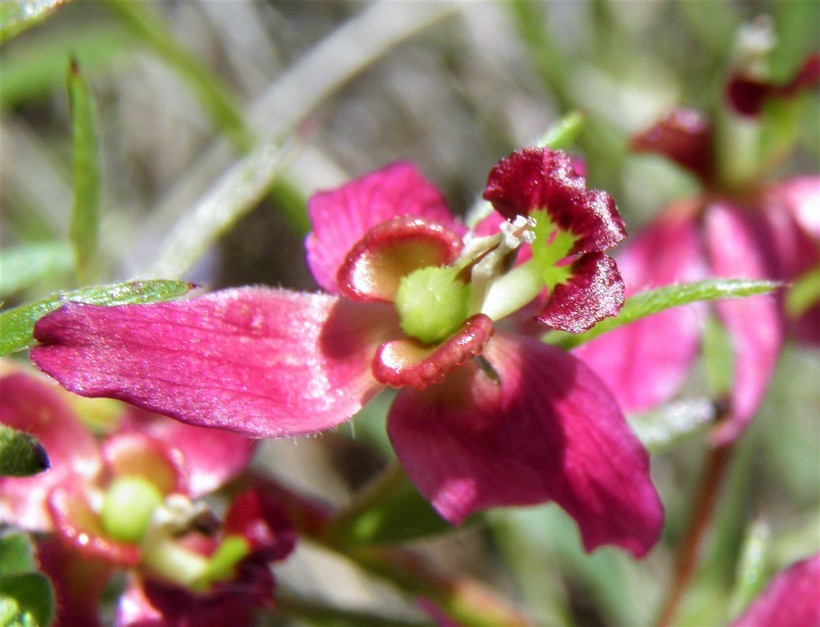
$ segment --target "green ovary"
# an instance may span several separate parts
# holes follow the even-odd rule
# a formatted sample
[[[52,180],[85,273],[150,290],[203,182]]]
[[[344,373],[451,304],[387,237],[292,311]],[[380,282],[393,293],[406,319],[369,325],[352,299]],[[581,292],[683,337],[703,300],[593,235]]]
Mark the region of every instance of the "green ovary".
[[[101,520],[106,533],[112,538],[119,541],[131,543],[136,543],[141,541],[147,530],[152,514],[163,503],[163,496],[156,486],[143,477],[137,476],[124,476],[113,481],[106,492],[101,512]]]
[[[399,315],[401,326],[405,333],[427,344],[435,344],[445,339],[463,324],[467,316],[470,288],[457,278],[458,268],[450,267],[429,267],[419,269],[403,277],[395,298],[395,305]]]

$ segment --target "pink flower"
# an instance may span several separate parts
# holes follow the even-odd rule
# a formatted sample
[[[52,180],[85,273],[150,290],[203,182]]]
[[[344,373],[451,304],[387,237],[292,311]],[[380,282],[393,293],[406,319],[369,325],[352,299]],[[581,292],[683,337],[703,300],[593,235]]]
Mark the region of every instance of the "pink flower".
[[[756,598],[739,618],[732,623],[732,627],[760,627],[767,626],[788,627],[817,627],[820,623],[820,553],[793,564],[775,576],[762,593]]]
[[[173,617],[193,619],[196,608],[207,606],[212,613],[233,611],[239,624],[250,624],[250,608],[271,602],[274,583],[266,563],[286,556],[293,546],[293,531],[283,512],[254,492],[247,492],[233,499],[220,533],[216,533],[220,525],[214,514],[196,499],[220,486],[246,467],[253,449],[253,441],[234,435],[193,427],[136,410],[124,417],[119,429],[98,443],[77,417],[61,392],[31,374],[15,370],[0,377],[0,422],[34,434],[47,448],[52,464],[50,471],[28,478],[0,478],[0,520],[28,530],[51,534],[37,548],[42,567],[52,579],[58,594],[58,623],[97,625],[98,604],[104,588],[115,568],[132,569],[131,584],[120,603],[118,625],[146,624],[132,618],[144,608],[133,603],[133,598],[152,598],[154,611],[169,624],[178,624]],[[187,602],[182,605],[153,600],[157,588]],[[225,558],[226,547],[235,551]]]
[[[70,303],[38,323],[32,361],[72,391],[89,396],[111,396],[193,424],[222,428],[258,437],[280,437],[314,433],[345,422],[385,386],[401,388],[388,415],[388,432],[399,461],[421,492],[447,520],[457,524],[472,512],[486,508],[556,501],[576,519],[587,550],[609,542],[641,556],[655,543],[662,525],[662,509],[649,477],[648,456],[629,429],[612,395],[582,362],[528,335],[506,331],[502,320],[533,302],[539,303],[537,318],[551,326],[577,332],[620,310],[624,289],[615,264],[602,252],[624,238],[623,225],[610,197],[603,192],[589,191],[565,154],[545,149],[525,149],[500,162],[491,172],[486,195],[506,218],[499,234],[462,240],[465,230],[451,215],[438,191],[409,163],[395,164],[312,198],[309,209],[314,229],[307,239],[308,264],[325,294],[307,294],[278,289],[240,288],[173,303],[102,308]],[[514,265],[517,252],[531,244],[528,261]]]
[[[666,285],[716,277],[795,281],[820,267],[820,177],[811,174],[776,183],[753,179],[738,189],[722,187],[714,158],[714,133],[709,122],[693,110],[677,109],[649,130],[633,138],[633,149],[662,154],[699,177],[705,190],[699,197],[669,206],[630,241],[617,260],[629,294]],[[576,354],[611,387],[626,412],[642,412],[667,401],[679,391],[698,353],[705,310],[701,305],[667,311],[614,331],[579,348]],[[785,316],[782,295],[720,302],[715,308],[731,340],[734,354],[734,382],[729,401],[729,416],[714,433],[716,442],[728,442],[741,433],[759,407],[770,383],[788,326],[799,341],[820,344],[820,303],[815,303],[795,318]],[[734,75],[728,89],[729,104],[745,116],[759,113],[764,97],[788,97],[817,79],[818,58],[812,57],[790,85],[779,88],[763,84]]]

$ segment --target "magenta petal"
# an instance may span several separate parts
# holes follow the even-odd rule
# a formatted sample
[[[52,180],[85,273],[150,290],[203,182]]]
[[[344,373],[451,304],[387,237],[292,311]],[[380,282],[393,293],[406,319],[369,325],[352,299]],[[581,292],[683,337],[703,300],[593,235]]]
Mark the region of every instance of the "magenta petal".
[[[671,399],[681,387],[697,355],[705,309],[699,305],[671,309],[607,333],[577,348],[574,354],[587,364],[607,385],[627,413],[645,411]],[[692,204],[674,205],[631,239],[618,256],[618,267],[624,277],[627,295],[676,283],[685,283],[701,280],[706,273]]]
[[[309,266],[317,283],[328,292],[337,293],[336,277],[338,270],[351,248],[362,239],[368,230],[379,223],[403,216],[419,217],[448,226],[460,233],[463,229],[457,225],[440,192],[410,162],[398,162],[354,180],[337,189],[318,193],[310,198],[308,209],[314,230],[306,239],[307,257]]]
[[[188,494],[196,499],[215,490],[244,470],[250,461],[257,441],[246,437],[218,430],[192,426],[138,409],[131,409],[120,429],[144,432],[163,442],[170,448],[181,453],[188,476]]]
[[[731,338],[734,352],[734,383],[731,395],[730,419],[716,431],[716,438],[723,443],[740,434],[757,410],[771,381],[783,340],[783,330],[776,297],[771,295],[753,297],[719,302],[717,308]],[[708,208],[705,226],[713,274],[720,277],[747,278],[766,278],[771,275],[765,260],[766,241],[759,240],[762,232],[749,214],[728,205],[716,204]]]
[[[13,428],[30,433],[38,438],[49,456],[50,468],[36,476],[22,478],[0,477],[0,521],[11,523],[30,531],[46,531],[53,527],[46,507],[47,495],[54,486],[64,482],[90,480],[102,469],[102,460],[98,447],[90,432],[78,419],[58,388],[37,375],[19,371],[11,371],[0,378],[0,422]]]
[[[537,320],[554,328],[574,333],[582,333],[604,318],[617,315],[624,303],[624,283],[614,261],[602,253],[585,253],[571,265],[571,276],[566,282],[558,284],[550,295]]]
[[[31,360],[67,388],[84,396],[109,396],[195,425],[215,427],[256,437],[280,437],[318,432],[348,419],[382,387],[371,377],[370,362],[377,346],[393,336],[392,320],[386,306],[354,303],[327,296],[258,288],[245,288],[219,292],[191,300],[147,305],[99,307],[70,303],[38,322],[34,334],[41,345],[31,350]]]
[[[736,621],[732,623],[732,627],[815,627],[820,624],[820,553],[795,563],[775,576],[765,589]]]
[[[145,433],[131,431],[114,433],[103,441],[102,452],[108,474],[112,478],[121,476],[142,477],[157,488],[163,494],[180,493],[187,494],[187,474],[183,460],[170,443],[166,443]]]
[[[438,345],[428,346],[412,338],[405,338],[388,342],[379,347],[373,361],[373,374],[378,381],[393,387],[403,387],[408,386],[420,389],[441,381],[454,369],[463,365],[469,358],[479,355],[494,331],[491,318],[482,314],[478,314],[468,319],[459,330]]]
[[[338,286],[343,295],[355,300],[392,303],[399,287],[401,278],[420,268],[448,265],[457,259],[464,245],[459,235],[442,225],[411,217],[403,217],[380,223],[369,230],[363,238],[350,250],[337,274]]]
[[[421,492],[445,518],[456,524],[475,511],[497,506],[528,505],[555,500],[577,521],[587,551],[603,544],[615,544],[641,557],[656,543],[663,521],[662,507],[650,479],[648,456],[628,427],[613,397],[592,372],[569,354],[534,340],[497,333],[482,353],[501,377],[498,385],[472,362],[453,372],[444,382],[421,391],[403,389],[393,403],[388,419],[388,433],[399,460]]]

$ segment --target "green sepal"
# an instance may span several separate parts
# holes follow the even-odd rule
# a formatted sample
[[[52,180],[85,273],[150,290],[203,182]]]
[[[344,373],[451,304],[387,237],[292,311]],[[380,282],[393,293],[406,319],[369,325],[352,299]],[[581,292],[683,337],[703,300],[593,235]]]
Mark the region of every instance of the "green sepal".
[[[44,448],[35,437],[27,433],[13,429],[5,425],[0,424],[0,476],[23,477],[34,475],[49,468],[50,464],[47,454]]]
[[[111,285],[87,287],[65,292],[56,292],[41,300],[0,312],[0,357],[27,347],[33,342],[32,334],[34,326],[37,320],[68,302],[110,306],[125,304],[152,303],[166,301],[183,296],[196,286],[188,282],[158,279],[158,280],[134,281]]]

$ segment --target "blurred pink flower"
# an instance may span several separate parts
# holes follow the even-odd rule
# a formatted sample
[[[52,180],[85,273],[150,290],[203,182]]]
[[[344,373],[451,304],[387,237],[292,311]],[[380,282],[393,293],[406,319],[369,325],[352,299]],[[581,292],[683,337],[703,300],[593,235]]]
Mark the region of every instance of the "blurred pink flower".
[[[820,553],[795,563],[776,575],[770,583],[737,620],[732,623],[732,627],[761,627],[766,626],[789,627],[817,627],[820,623]]]
[[[105,437],[100,445],[75,414],[62,391],[24,371],[11,371],[0,376],[0,422],[37,436],[49,452],[51,469],[29,478],[0,478],[0,520],[30,531],[47,532],[50,536],[39,545],[38,553],[43,569],[52,579],[58,594],[58,624],[97,624],[98,603],[106,583],[116,568],[132,568],[131,587],[122,599],[118,625],[149,624],[132,620],[134,598],[158,596],[151,591],[168,590],[167,595],[188,600],[183,604],[154,603],[165,624],[182,624],[170,619],[170,613],[191,618],[199,606],[207,606],[210,612],[233,612],[239,624],[250,624],[250,607],[271,603],[274,582],[266,563],[284,557],[293,548],[294,532],[283,512],[253,491],[234,498],[218,536],[219,520],[194,500],[216,489],[246,467],[254,448],[252,439],[191,426],[130,408],[117,431]],[[242,538],[245,548],[231,566],[235,569],[205,582],[196,593],[173,579],[173,568],[163,569],[148,553],[179,549],[204,564],[226,538]],[[137,481],[156,492],[161,503],[146,515],[147,531],[131,538],[116,529],[142,515],[134,500],[113,502],[114,513],[106,511],[113,490],[124,481]],[[164,509],[171,532],[157,523],[157,509]]]
[[[504,331],[497,322],[540,297],[537,318],[552,327],[578,332],[620,309],[624,289],[615,264],[603,253],[626,235],[612,199],[604,192],[588,191],[566,154],[546,149],[525,149],[500,162],[491,173],[485,195],[507,219],[498,235],[461,241],[465,230],[451,215],[438,191],[409,163],[397,163],[312,198],[308,207],[314,229],[307,239],[308,264],[326,295],[258,288],[232,289],[188,300],[147,306],[93,307],[70,303],[38,323],[32,361],[72,391],[89,396],[111,396],[190,423],[226,429],[257,437],[279,437],[315,433],[347,420],[386,385],[401,388],[388,414],[388,433],[399,460],[420,491],[446,519],[456,524],[478,509],[556,501],[577,520],[587,550],[611,542],[641,557],[655,543],[662,525],[662,508],[650,479],[647,454],[631,432],[611,394],[585,366],[566,353],[523,334]],[[531,227],[544,233],[531,249],[533,262],[510,269],[518,249],[533,241]],[[540,226],[525,217],[536,212]]]
[[[753,181],[740,190],[721,189],[714,161],[713,129],[707,120],[694,110],[673,110],[661,122],[632,139],[634,150],[659,153],[698,176],[705,190],[699,197],[673,204],[660,213],[623,249],[617,259],[629,295],[642,290],[713,277],[769,279],[792,281],[820,268],[820,176],[809,175],[772,183]],[[698,353],[705,308],[699,305],[669,310],[622,328],[580,347],[575,354],[593,369],[615,392],[625,412],[643,412],[667,401],[679,391]],[[729,400],[729,416],[714,433],[716,442],[728,442],[739,435],[759,408],[771,380],[788,326],[799,341],[820,344],[820,303],[815,303],[793,320],[785,316],[782,293],[717,303],[715,308],[731,339],[734,355],[734,382]],[[787,97],[817,80],[818,59],[811,57],[792,84],[779,88],[734,75],[727,91],[728,104],[744,115],[758,114],[766,97]]]

